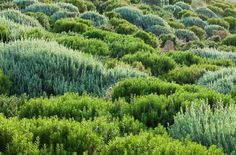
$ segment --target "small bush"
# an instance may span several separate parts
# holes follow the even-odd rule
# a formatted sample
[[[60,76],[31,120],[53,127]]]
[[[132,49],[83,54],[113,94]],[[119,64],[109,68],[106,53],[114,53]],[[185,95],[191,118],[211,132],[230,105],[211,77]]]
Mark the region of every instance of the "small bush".
[[[224,17],[232,16],[236,18],[236,11],[234,7],[234,9],[228,8],[224,10]]]
[[[144,15],[139,18],[137,23],[135,24],[143,28],[144,30],[149,28],[155,25],[163,26],[167,26],[167,23],[160,17],[156,15]]]
[[[232,33],[236,32],[236,18],[235,18],[231,16],[227,17],[222,18],[227,22],[228,22],[230,27],[229,26],[230,31],[234,32]]]
[[[83,19],[94,21],[93,22],[95,27],[96,26],[101,26],[106,25],[108,24],[108,20],[105,16],[101,15],[100,14],[96,12],[91,12],[91,11],[89,12],[85,12],[79,16]]]
[[[14,2],[19,8],[23,9],[30,5],[31,5],[37,2],[37,0],[13,0],[13,4]]]
[[[181,18],[194,17],[198,18],[199,17],[197,13],[191,10],[182,10],[179,14],[180,19]]]
[[[173,32],[171,30],[166,27],[157,25],[153,25],[155,26],[152,26],[146,29],[147,32],[150,32],[154,34],[158,37],[162,35],[172,34],[171,33]]]
[[[204,28],[206,32],[207,36],[208,37],[212,37],[214,35],[214,31],[223,31],[227,32],[222,26],[216,25],[209,25]]]
[[[221,8],[216,6],[210,5],[206,7],[210,8],[209,9],[219,16],[222,16],[224,14],[224,10]]]
[[[162,55],[158,55],[153,53],[153,54],[145,52],[141,52],[131,55],[125,55],[122,59],[124,62],[131,63],[131,64],[138,61],[142,63],[146,68],[151,70],[152,75],[157,76],[161,75],[168,72],[173,69],[175,68],[176,64],[174,60],[166,56]]]
[[[45,29],[49,30],[51,26],[50,21],[51,21],[50,16],[49,18],[46,14],[42,13],[38,13],[28,12],[30,13],[25,13],[28,15],[32,17],[33,17],[38,20],[38,21]]]
[[[175,5],[179,6],[180,7],[184,10],[192,10],[192,9],[191,5],[188,4],[180,1],[180,2],[175,3]]]
[[[122,7],[121,7],[114,9],[114,12],[118,13],[123,19],[125,19],[131,23],[134,23],[132,24],[136,23],[138,18],[142,16],[142,14],[141,10],[138,10],[138,9],[126,6]]]
[[[147,44],[148,44],[154,48],[158,48],[160,43],[159,42],[159,41],[156,36],[151,33],[148,33],[144,31],[138,31],[138,32],[133,35],[133,36],[141,39]]]
[[[206,36],[206,34],[205,30],[197,26],[193,26],[188,29],[196,34],[195,35],[201,40],[204,40]]]
[[[164,6],[164,10],[166,10],[173,14],[177,19],[179,17],[179,13],[183,10],[182,8],[176,5],[166,5],[168,6]]]
[[[127,34],[125,35],[129,34],[132,34],[138,31],[139,29],[135,26],[131,24],[127,23],[123,24],[121,24],[116,27],[115,30],[117,33],[122,34]]]
[[[193,17],[187,17],[185,18],[184,18],[180,21],[187,27],[197,26],[203,28],[207,25],[204,21],[199,18]]]
[[[229,23],[224,20],[225,19],[219,18],[209,18],[207,21],[209,25],[218,25],[224,27],[225,29],[229,29],[229,25],[230,27]]]
[[[8,28],[3,25],[0,25],[0,41],[6,42],[7,41],[8,41],[10,34],[10,32]]]
[[[63,32],[69,32],[69,31],[81,33],[86,32],[88,28],[88,25],[85,24],[81,22],[75,20],[69,19],[59,19],[61,20],[57,20],[54,25],[54,31],[58,33]]]
[[[217,16],[214,12],[207,8],[198,8],[196,11],[196,12],[201,18],[205,19],[212,18],[216,18]]]
[[[50,17],[55,21],[63,18],[72,18],[77,16],[77,13],[73,12],[61,11],[59,11],[55,13]]]
[[[174,59],[177,64],[190,66],[194,64],[198,64],[202,63],[202,58],[198,56],[191,52],[186,52],[188,51],[182,52],[175,51],[173,52],[168,53],[168,57],[169,56],[173,59]]]
[[[225,68],[218,71],[212,72],[210,71],[205,73],[197,82],[199,85],[203,85],[204,86],[215,90],[225,94],[229,93],[234,87],[235,89],[236,82],[235,84],[236,79],[235,81],[236,70],[231,68]]]
[[[5,94],[9,93],[10,87],[11,87],[11,83],[9,79],[4,75],[2,70],[0,70],[0,94]]]
[[[229,46],[235,46],[236,48],[236,34],[232,34],[234,35],[230,35],[225,38],[224,39],[222,42],[222,44]]]
[[[132,96],[136,96],[152,94],[163,95],[169,95],[175,93],[180,87],[179,85],[172,83],[165,82],[159,79],[155,78],[133,78],[129,79],[126,79],[121,81],[114,86],[111,93],[112,100],[115,100],[119,98],[125,98],[129,103]]]
[[[55,13],[60,10],[60,7],[56,4],[52,4],[40,3],[36,3],[34,4],[29,6],[24,9],[25,12],[35,12],[33,13],[39,12],[43,13],[49,16],[53,15]]]
[[[175,69],[171,71],[163,77],[168,80],[167,81],[173,82],[173,81],[179,84],[193,84],[205,73],[205,69],[203,68],[199,68],[199,66],[195,65],[197,66],[183,67],[175,68]]]
[[[176,37],[181,40],[188,42],[190,41],[194,41],[200,39],[195,35],[196,34],[188,30],[184,29],[177,29],[175,33]]]
[[[87,53],[89,53],[95,55],[99,55],[104,56],[109,54],[109,48],[107,44],[100,40],[94,39],[84,39],[83,37],[75,36],[63,36],[65,37],[61,37],[57,39],[56,39],[58,43],[62,44],[67,47]]]
[[[171,28],[178,29],[184,29],[185,27],[185,25],[177,21],[169,21],[168,24],[169,24]]]

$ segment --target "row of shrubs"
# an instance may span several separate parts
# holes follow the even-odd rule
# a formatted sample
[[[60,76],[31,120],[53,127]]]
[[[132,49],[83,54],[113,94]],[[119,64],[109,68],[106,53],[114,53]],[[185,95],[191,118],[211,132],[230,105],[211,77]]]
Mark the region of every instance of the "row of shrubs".
[[[7,119],[2,116],[0,116],[1,123],[0,130],[6,132],[2,132],[1,141],[1,152],[8,154],[16,154],[20,153],[25,154],[73,154],[136,154],[151,153],[156,154],[165,152],[166,154],[170,153],[179,154],[193,154],[201,151],[201,154],[215,154],[219,155],[224,154],[222,150],[214,146],[207,148],[199,144],[189,142],[186,143],[170,138],[162,128],[157,129],[152,132],[143,132],[137,135],[128,135],[124,137],[119,137],[115,138],[112,136],[118,136],[115,129],[119,129],[119,123],[108,123],[103,119],[92,122],[84,122],[80,123],[69,120],[60,120],[56,118],[46,119],[41,118],[35,119],[24,119],[20,120],[16,118]],[[113,137],[106,145],[103,138],[106,138],[102,136],[108,136]],[[131,122],[124,121],[124,123],[131,123]],[[123,123],[120,123],[121,127]]]

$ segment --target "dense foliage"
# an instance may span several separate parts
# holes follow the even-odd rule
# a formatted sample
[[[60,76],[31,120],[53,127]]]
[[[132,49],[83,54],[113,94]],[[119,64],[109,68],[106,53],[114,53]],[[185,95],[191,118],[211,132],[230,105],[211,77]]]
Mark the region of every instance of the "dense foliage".
[[[236,154],[235,129],[236,79],[236,0],[231,0],[0,0],[0,154],[56,155],[117,155],[159,155],[213,155]]]

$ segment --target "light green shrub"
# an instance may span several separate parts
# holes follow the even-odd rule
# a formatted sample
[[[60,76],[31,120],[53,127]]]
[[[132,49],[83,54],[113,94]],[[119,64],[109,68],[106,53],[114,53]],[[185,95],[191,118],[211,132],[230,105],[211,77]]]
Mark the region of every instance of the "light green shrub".
[[[236,34],[232,34],[234,35],[230,35],[225,38],[224,39],[222,42],[222,44],[229,46],[235,46],[236,48]]]
[[[180,139],[183,139],[189,136],[191,140],[202,144],[206,146],[216,145],[219,147],[223,148],[225,153],[234,154],[235,152],[235,143],[236,145],[235,138],[235,122],[236,117],[235,113],[236,111],[234,106],[226,107],[224,108],[220,105],[212,110],[210,106],[206,102],[202,102],[200,106],[194,104],[188,108],[185,113],[181,112],[176,115],[174,125],[171,126],[169,132],[172,137]]]
[[[229,23],[224,20],[225,19],[219,18],[209,18],[207,21],[209,25],[218,25],[224,27],[225,29],[229,29],[229,25],[230,27]]]
[[[172,33],[171,29],[167,28],[168,27],[157,25],[153,25],[155,26],[152,26],[146,29],[147,32],[150,32],[154,34],[158,37],[162,35],[163,35],[171,34]]]
[[[207,25],[204,21],[199,18],[195,17],[188,17],[184,18],[180,21],[187,27],[197,26],[203,28]]]
[[[214,18],[218,17],[217,16],[214,12],[207,8],[203,7],[204,8],[198,8],[196,11],[196,13],[203,19]]]

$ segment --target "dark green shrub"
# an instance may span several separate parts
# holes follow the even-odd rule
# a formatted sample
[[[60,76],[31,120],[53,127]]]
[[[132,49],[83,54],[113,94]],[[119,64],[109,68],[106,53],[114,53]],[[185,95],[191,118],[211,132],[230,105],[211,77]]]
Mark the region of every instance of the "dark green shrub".
[[[57,21],[56,21],[54,25],[54,31],[58,33],[63,32],[69,32],[69,31],[81,33],[86,32],[88,28],[88,25],[85,24],[81,22],[75,21],[77,20],[67,19],[61,19]]]
[[[0,98],[0,113],[2,113],[7,117],[11,117],[18,116],[20,109],[23,105],[27,102],[28,98],[26,95],[22,95],[18,97],[16,96],[10,96],[10,97],[3,95],[1,95]]]
[[[230,27],[229,23],[224,20],[225,19],[219,18],[209,18],[207,21],[209,25],[218,25],[224,27],[225,29],[229,29],[229,25]]]
[[[228,22],[230,27],[229,26],[230,31],[234,32],[232,33],[236,32],[236,18],[231,16],[227,17],[222,18],[227,22]]]
[[[156,36],[151,33],[150,33],[143,31],[139,31],[134,34],[133,35],[134,37],[142,39],[146,44],[148,44],[154,48],[159,48],[160,45],[158,44],[160,44],[159,41]]]
[[[204,40],[206,36],[206,34],[205,30],[200,27],[196,26],[193,26],[188,29],[193,32],[194,32],[197,37],[201,40]]]
[[[161,75],[168,72],[173,69],[174,69],[176,65],[175,61],[167,56],[163,55],[159,55],[154,53],[153,54],[145,52],[138,52],[140,53],[126,55],[120,60],[124,60],[122,61],[129,63],[133,64],[131,63],[137,62],[137,61],[142,63],[146,68],[151,70],[152,75],[157,76]]]
[[[184,29],[185,27],[185,25],[177,21],[169,21],[168,23],[170,26],[171,27],[175,29]]]
[[[191,31],[184,29],[177,29],[175,32],[175,34],[177,38],[186,42],[193,41],[195,41],[199,39],[196,35],[194,35],[196,34]]]
[[[115,100],[119,98],[123,98],[124,97],[129,103],[132,96],[136,96],[152,94],[163,95],[169,95],[175,93],[180,87],[179,85],[172,83],[165,82],[159,79],[155,78],[129,78],[131,79],[126,79],[121,81],[115,85],[112,89],[111,94],[112,100]]]
[[[88,11],[90,12],[85,12],[79,16],[83,19],[88,20],[94,21],[93,22],[95,27],[96,26],[101,26],[106,25],[108,24],[108,20],[105,16],[98,14],[100,13],[94,12]]]
[[[94,39],[84,39],[83,37],[75,36],[63,36],[65,37],[61,37],[57,39],[56,39],[58,43],[62,44],[67,47],[77,50],[87,53],[89,53],[95,55],[100,55],[104,56],[109,54],[109,48],[107,44],[100,40]]]
[[[159,123],[163,125],[167,125],[168,122],[169,124],[172,119],[173,121],[173,114],[170,113],[173,112],[174,109],[167,109],[170,107],[167,107],[171,104],[171,100],[168,98],[164,96],[152,95],[146,95],[148,96],[143,96],[132,99],[128,110],[128,114],[132,116],[144,124],[148,127],[156,127]]]
[[[46,14],[42,13],[37,13],[29,12],[26,14],[32,17],[33,17],[38,20],[41,25],[46,29],[50,29],[50,25],[51,27],[50,22],[50,16],[49,18]]]
[[[0,70],[0,94],[5,94],[9,93],[10,88],[11,86],[11,82],[4,74],[2,70]]]
[[[135,26],[131,24],[127,23],[123,23],[125,24],[119,24],[115,29],[116,32],[120,34],[132,34],[138,31],[139,29]]]
[[[190,66],[194,64],[198,64],[202,63],[202,58],[191,52],[182,52],[175,51],[168,53],[168,57],[169,55],[177,64]]]
[[[193,84],[205,73],[205,69],[204,68],[200,68],[200,66],[199,66],[195,65],[197,66],[183,67],[179,67],[174,69],[164,76],[166,80],[171,82],[173,81],[179,84]]]
[[[111,52],[111,56],[113,57],[117,57],[119,58],[127,54],[130,54],[140,52],[140,51],[151,52],[151,53],[155,51],[152,47],[144,43],[144,41],[138,38],[136,38],[132,36],[122,35],[110,32],[97,29],[93,29],[93,30],[88,31],[83,35],[89,38],[95,38],[100,39],[107,43]]]
[[[224,10],[224,17],[232,16],[236,18],[236,11],[234,7],[234,9],[228,8]]]
[[[235,46],[236,48],[236,34],[232,34],[234,35],[230,35],[225,38],[222,42],[222,44],[230,46]]]
[[[0,25],[0,41],[6,42],[7,41],[8,41],[10,33],[9,29],[5,26],[4,25]]]

